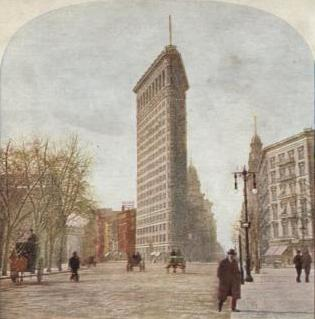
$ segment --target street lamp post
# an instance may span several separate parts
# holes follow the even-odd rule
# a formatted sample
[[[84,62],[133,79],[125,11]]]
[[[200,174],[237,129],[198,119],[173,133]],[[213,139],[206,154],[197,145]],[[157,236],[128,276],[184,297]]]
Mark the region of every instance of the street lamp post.
[[[247,180],[249,176],[253,176],[253,193],[256,193],[256,176],[254,172],[251,172],[247,171],[245,165],[244,168],[242,172],[234,172],[235,188],[236,190],[237,188],[237,177],[243,177],[244,187],[243,191],[244,199],[245,220],[242,224],[242,227],[245,228],[245,239],[246,261],[246,276],[245,281],[249,282],[253,282],[253,278],[251,275],[251,262],[249,248],[249,233],[250,223],[248,219],[248,211],[247,190]]]
[[[239,253],[240,257],[239,255],[240,268],[241,280],[241,284],[244,284],[244,272],[243,267],[242,250],[242,243],[240,231],[238,237],[239,241]]]

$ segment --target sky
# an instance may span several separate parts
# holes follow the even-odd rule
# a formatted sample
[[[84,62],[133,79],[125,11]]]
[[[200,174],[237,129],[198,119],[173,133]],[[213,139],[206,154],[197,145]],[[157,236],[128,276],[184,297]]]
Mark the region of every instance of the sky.
[[[257,116],[259,133],[265,146],[313,125],[313,107],[314,95],[312,50],[315,51],[315,18],[313,1],[272,1],[149,1],[40,1],[0,0],[0,53],[3,57],[1,68],[1,136],[3,141],[9,138],[19,139],[31,135],[51,136],[61,138],[72,133],[78,134],[95,159],[91,179],[96,198],[101,206],[119,208],[122,201],[136,199],[136,145],[135,96],[132,90],[137,81],[168,42],[168,14],[173,15],[173,41],[182,55],[190,87],[187,93],[188,153],[199,173],[203,192],[214,204],[214,211],[218,225],[218,238],[227,249],[231,242],[231,225],[239,213],[242,195],[234,192],[232,172],[247,163],[250,139],[253,133],[253,115]]]

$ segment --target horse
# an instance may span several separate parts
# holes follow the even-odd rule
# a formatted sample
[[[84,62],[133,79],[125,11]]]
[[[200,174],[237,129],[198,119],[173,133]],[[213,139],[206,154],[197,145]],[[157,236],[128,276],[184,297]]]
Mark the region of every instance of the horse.
[[[10,257],[10,277],[13,283],[21,284],[23,281],[23,273],[27,271],[28,265],[28,261],[27,257],[20,255],[16,255],[17,254],[13,253],[12,254]]]

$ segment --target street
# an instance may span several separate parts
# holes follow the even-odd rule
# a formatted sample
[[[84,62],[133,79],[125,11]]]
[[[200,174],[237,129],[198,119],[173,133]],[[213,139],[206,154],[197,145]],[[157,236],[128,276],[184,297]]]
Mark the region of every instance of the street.
[[[161,319],[176,318],[198,319],[207,318],[230,318],[230,312],[227,304],[221,313],[216,313],[216,289],[217,285],[216,274],[216,264],[208,264],[188,263],[186,274],[178,273],[166,273],[164,264],[147,264],[146,272],[142,273],[136,268],[134,272],[127,273],[125,269],[125,263],[107,263],[105,264],[98,264],[96,268],[81,271],[80,283],[69,282],[69,274],[48,275],[44,277],[44,281],[41,285],[37,284],[35,278],[27,278],[22,286],[13,288],[12,284],[2,284],[1,292],[1,319],[41,319],[126,318],[130,319],[143,318]]]

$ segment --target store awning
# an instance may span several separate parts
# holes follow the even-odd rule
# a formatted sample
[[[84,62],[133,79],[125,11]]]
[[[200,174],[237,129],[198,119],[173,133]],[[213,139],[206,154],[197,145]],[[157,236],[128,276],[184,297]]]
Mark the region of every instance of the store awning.
[[[161,253],[159,252],[153,252],[149,255],[153,256],[157,256],[156,257],[160,256]]]
[[[287,245],[279,245],[275,246],[270,246],[265,254],[265,256],[280,256],[285,252],[288,247]]]

